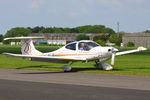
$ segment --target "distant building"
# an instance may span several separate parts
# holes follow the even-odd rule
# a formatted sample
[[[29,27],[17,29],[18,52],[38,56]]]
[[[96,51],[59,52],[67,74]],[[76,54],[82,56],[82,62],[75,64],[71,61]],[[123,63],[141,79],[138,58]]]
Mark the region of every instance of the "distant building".
[[[128,41],[129,42],[132,42],[136,45],[134,46],[139,46],[150,47],[150,33],[128,33],[124,34],[124,35],[122,39],[123,39],[123,45],[126,46],[127,46]]]
[[[20,42],[10,42],[10,45],[20,45],[22,43]]]
[[[66,44],[68,40],[69,41],[72,40],[76,40],[76,38],[79,34],[80,36],[80,33],[32,33],[28,35],[31,36],[41,36],[45,37],[45,40],[47,40],[48,44]],[[99,34],[94,34],[90,33],[92,34],[85,34],[90,37],[90,40],[93,40],[93,37],[99,35],[101,35],[101,33]]]

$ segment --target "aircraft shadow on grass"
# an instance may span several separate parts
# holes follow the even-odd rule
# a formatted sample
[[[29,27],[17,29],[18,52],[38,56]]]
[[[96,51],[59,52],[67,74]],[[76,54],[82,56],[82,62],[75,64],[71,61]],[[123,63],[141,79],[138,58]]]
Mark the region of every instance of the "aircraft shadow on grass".
[[[25,66],[16,68],[16,69],[20,69],[33,68],[57,68],[55,67],[50,67],[46,65],[38,65],[34,66]]]
[[[90,68],[84,67],[86,68],[71,68],[73,69],[69,72],[66,72],[66,73],[70,73],[84,71],[92,71],[90,70],[95,71],[100,70],[100,69],[93,67],[94,68]],[[25,73],[27,72],[23,73],[20,74],[47,74],[60,73],[65,73],[63,71],[44,71],[46,72],[43,71],[41,72],[33,72]],[[51,67],[44,65],[40,65],[36,66],[26,66],[17,68],[15,69],[20,69],[33,68],[47,68],[52,69],[50,68],[55,68],[59,69],[59,67]],[[113,69],[113,71],[120,71],[123,69],[115,69],[117,68]]]

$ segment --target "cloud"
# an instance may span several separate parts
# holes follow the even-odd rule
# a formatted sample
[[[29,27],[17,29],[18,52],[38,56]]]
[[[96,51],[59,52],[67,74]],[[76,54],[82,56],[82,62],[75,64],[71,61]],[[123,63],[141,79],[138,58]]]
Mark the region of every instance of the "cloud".
[[[44,0],[29,0],[28,3],[28,8],[35,9],[40,8],[44,2]]]

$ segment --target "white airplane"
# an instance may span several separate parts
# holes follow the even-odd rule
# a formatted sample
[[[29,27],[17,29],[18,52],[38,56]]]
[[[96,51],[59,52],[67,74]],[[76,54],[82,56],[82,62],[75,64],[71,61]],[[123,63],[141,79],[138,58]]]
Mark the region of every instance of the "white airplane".
[[[146,48],[142,47],[137,48],[137,49],[120,52],[117,51],[119,50],[113,47],[103,47],[95,42],[94,42],[90,40],[83,40],[70,43],[55,51],[51,52],[43,53],[37,50],[36,49],[32,41],[34,39],[39,39],[44,37],[13,37],[11,38],[5,38],[4,40],[14,39],[18,39],[22,40],[23,45],[21,49],[22,54],[2,53],[4,54],[4,55],[12,57],[27,58],[28,58],[32,61],[52,62],[55,63],[65,63],[69,64],[62,67],[62,68],[65,72],[67,71],[71,71],[72,67],[70,66],[75,62],[81,61],[84,62],[95,61],[95,66],[104,70],[111,70],[113,69],[112,65],[114,65],[115,60],[115,56],[117,56],[132,53],[147,50]],[[111,65],[109,64],[103,63],[106,61],[110,59],[111,57]]]

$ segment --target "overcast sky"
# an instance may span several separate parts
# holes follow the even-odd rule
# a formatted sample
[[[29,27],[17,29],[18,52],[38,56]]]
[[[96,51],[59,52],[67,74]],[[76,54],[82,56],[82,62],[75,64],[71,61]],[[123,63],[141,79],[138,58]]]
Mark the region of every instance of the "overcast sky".
[[[82,25],[93,25],[98,24],[105,25],[112,28],[116,31],[117,29],[117,22],[120,22],[120,31],[131,32],[137,32],[144,31],[148,29],[150,29],[150,0],[0,0],[0,33],[2,34],[6,33],[7,30],[12,28],[15,27],[26,27],[43,26],[48,27],[52,26],[61,27],[74,27]]]

